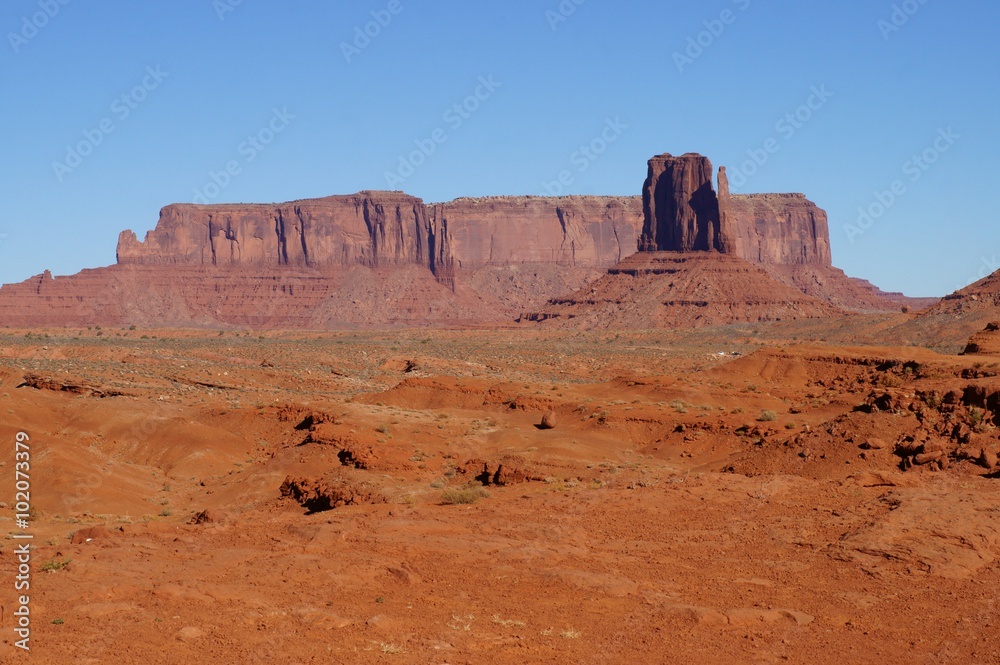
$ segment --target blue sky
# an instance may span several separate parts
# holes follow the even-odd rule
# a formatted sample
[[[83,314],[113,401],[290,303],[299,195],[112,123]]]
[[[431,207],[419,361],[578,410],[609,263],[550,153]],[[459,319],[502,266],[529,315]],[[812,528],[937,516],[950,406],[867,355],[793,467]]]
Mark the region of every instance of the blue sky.
[[[947,3],[942,0],[739,0],[612,2],[605,0],[380,0],[360,2],[245,0],[182,0],[160,1],[8,0],[0,6],[0,80],[4,88],[3,158],[0,168],[0,282],[20,281],[47,268],[59,275],[113,263],[118,232],[129,227],[141,236],[155,225],[160,207],[173,202],[271,202],[375,189],[402,189],[429,202],[468,196],[555,192],[559,175],[568,171],[564,194],[639,194],[650,155],[696,151],[747,176],[739,192],[802,191],[829,212],[835,265],[884,288],[914,295],[943,295],[1000,267],[1000,238],[993,172],[1000,149],[998,84],[1000,5],[982,0]]]

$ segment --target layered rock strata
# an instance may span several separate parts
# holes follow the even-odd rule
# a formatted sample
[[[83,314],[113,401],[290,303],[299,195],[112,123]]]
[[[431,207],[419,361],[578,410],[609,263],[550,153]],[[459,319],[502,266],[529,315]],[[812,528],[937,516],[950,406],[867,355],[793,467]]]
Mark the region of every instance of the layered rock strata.
[[[346,268],[356,265],[377,268],[415,265],[427,268],[443,283],[453,286],[453,260],[446,227],[430,219],[422,200],[401,193],[365,191],[351,196],[337,196],[272,205],[200,205],[180,204],[163,207],[157,226],[140,242],[132,231],[123,231],[119,238],[117,260],[119,265],[158,265],[229,268],[239,267],[266,268],[292,267],[330,269]]]
[[[752,276],[751,283],[778,293],[792,306],[772,315],[755,313],[771,301],[748,296],[746,312],[734,302],[725,306],[737,320],[768,320],[774,316],[815,315],[814,300],[849,311],[887,311],[929,303],[883,292],[832,267],[826,212],[800,194],[730,195],[724,167],[719,170],[716,190],[710,160],[691,153],[677,157],[662,154],[650,160],[642,196],[505,197],[465,198],[430,206],[405,193],[372,191],[278,204],[173,205],[165,207],[155,228],[141,241],[133,231],[123,231],[118,240],[117,265],[54,279],[48,272],[0,290],[0,308],[5,326],[120,324],[222,326],[287,328],[477,323],[511,321],[524,311],[538,312],[538,319],[555,317],[546,302],[579,290],[637,251],[721,255],[757,266],[753,272],[742,266],[735,273]],[[699,279],[730,279],[734,262],[717,269],[698,268]],[[672,294],[668,302],[703,302],[703,297]],[[722,321],[722,313],[696,317],[697,321]],[[737,292],[722,285],[723,299]],[[688,268],[704,262],[686,261]]]

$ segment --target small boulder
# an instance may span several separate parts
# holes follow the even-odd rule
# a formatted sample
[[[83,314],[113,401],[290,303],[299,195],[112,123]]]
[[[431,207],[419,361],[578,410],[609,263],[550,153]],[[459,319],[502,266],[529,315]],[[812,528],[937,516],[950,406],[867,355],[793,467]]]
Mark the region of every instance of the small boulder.
[[[883,440],[879,438],[873,437],[867,439],[860,447],[866,450],[879,450],[887,448],[887,443]]]
[[[539,428],[548,430],[549,429],[554,429],[557,424],[557,417],[556,412],[551,410],[543,415]]]
[[[943,451],[935,451],[933,452],[927,452],[916,455],[913,459],[914,464],[919,465],[926,465],[938,460],[943,456]]]
[[[991,449],[983,448],[977,461],[979,465],[988,470],[992,470],[997,466],[998,460],[998,456]]]
[[[215,510],[208,509],[200,512],[191,518],[190,523],[196,525],[219,523],[223,521],[225,515]]]

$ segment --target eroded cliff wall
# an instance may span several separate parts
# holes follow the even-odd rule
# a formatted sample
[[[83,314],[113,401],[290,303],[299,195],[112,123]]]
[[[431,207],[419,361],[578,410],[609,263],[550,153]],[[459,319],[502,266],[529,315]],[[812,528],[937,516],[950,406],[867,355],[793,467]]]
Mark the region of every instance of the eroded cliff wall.
[[[778,265],[832,265],[827,213],[801,194],[751,194],[728,196],[729,231],[733,241],[734,253],[752,263]]]
[[[448,203],[430,205],[430,219],[441,228],[447,228],[456,267],[468,270],[491,266],[537,263],[550,263],[571,267],[604,269],[636,251],[638,235],[643,217],[641,202],[637,197],[575,197],[506,197],[460,198]]]
[[[118,265],[168,265],[265,268],[283,266],[310,268],[347,268],[356,265],[378,268],[411,265],[425,266],[441,281],[447,283],[453,280],[451,253],[446,230],[428,218],[426,208],[420,199],[397,192],[363,192],[349,196],[337,196],[270,205],[257,204],[203,205],[180,204],[163,207],[157,226],[140,242],[131,230],[120,234],[117,252]]]

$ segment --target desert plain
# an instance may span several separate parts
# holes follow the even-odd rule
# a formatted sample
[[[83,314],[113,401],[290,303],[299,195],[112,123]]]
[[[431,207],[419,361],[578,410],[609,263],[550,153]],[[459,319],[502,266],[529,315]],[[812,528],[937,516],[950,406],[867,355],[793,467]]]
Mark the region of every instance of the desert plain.
[[[829,321],[819,342],[815,323],[744,324],[692,331],[411,330],[331,333],[105,329],[6,330],[0,338],[3,423],[0,470],[13,476],[15,433],[31,434],[34,661],[50,663],[326,663],[761,662],[923,663],[999,661],[995,612],[1000,518],[994,426],[996,358],[874,343],[905,314]],[[4,594],[4,662],[14,662],[10,594]],[[0,550],[5,572],[17,569],[10,538]],[[13,533],[13,506],[0,513]],[[555,428],[537,427],[553,411]]]

